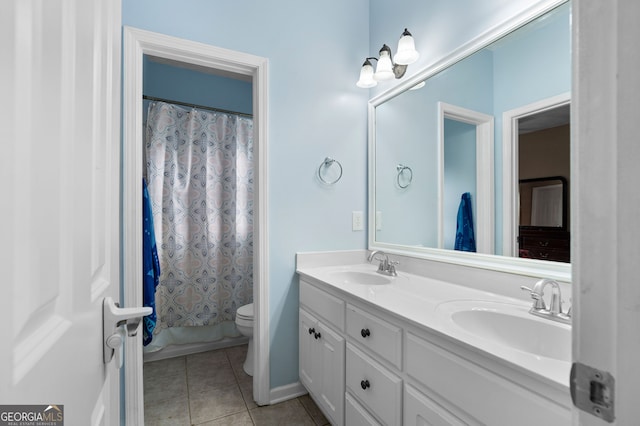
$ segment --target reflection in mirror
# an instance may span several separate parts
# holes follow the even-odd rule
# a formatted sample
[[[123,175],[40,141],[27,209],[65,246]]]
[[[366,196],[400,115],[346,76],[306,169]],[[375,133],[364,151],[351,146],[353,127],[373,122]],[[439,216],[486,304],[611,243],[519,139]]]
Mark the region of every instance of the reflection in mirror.
[[[518,242],[519,246],[518,256],[524,258],[547,260],[561,262],[570,262],[570,244],[569,233],[566,229],[567,205],[567,180],[563,177],[557,176],[548,178],[526,179],[520,181],[520,222]]]
[[[568,194],[570,170],[570,105],[568,103],[518,119],[518,172],[520,177],[518,189],[519,197],[518,257],[564,262],[570,262],[570,238],[568,223],[569,211]]]
[[[451,257],[452,261],[464,263],[465,256],[479,255],[454,252],[458,212],[462,194],[471,193],[472,220],[480,253],[519,257],[518,179],[565,174],[558,173],[530,176],[518,176],[518,151],[526,152],[524,148],[495,149],[505,139],[518,144],[518,138],[505,133],[504,113],[547,99],[561,96],[567,105],[571,86],[570,21],[570,1],[556,0],[554,8],[538,11],[535,17],[530,9],[517,19],[525,24],[507,34],[498,29],[494,30],[495,36],[490,44],[464,46],[449,58],[419,73],[421,80],[417,76],[370,101],[370,171],[369,246],[424,257]],[[449,105],[481,114],[496,121],[495,133],[490,142],[490,157],[480,152],[470,141],[479,134],[479,124],[442,115],[440,105]],[[413,183],[405,188],[397,186],[397,164],[412,164]],[[484,195],[478,193],[479,176],[485,176],[491,187]],[[491,234],[481,238],[481,232],[488,229]],[[482,40],[490,40],[492,36],[486,35]]]
[[[451,249],[492,254],[494,249],[494,221],[493,170],[494,116],[438,101],[439,122],[438,127],[440,161],[438,165],[439,175],[439,192],[438,196],[439,214],[438,221],[439,241],[438,248]],[[461,238],[473,240],[475,244],[461,246],[455,242]],[[470,204],[465,199],[466,193],[470,199]],[[465,220],[465,214],[469,216],[469,220]]]

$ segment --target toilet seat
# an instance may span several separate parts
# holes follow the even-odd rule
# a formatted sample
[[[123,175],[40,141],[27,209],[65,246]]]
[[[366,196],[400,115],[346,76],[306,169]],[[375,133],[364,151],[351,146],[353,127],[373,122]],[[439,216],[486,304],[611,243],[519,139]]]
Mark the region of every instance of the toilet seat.
[[[236,319],[242,319],[249,320],[253,321],[254,315],[253,303],[249,303],[251,304],[244,305],[238,308],[236,314]]]

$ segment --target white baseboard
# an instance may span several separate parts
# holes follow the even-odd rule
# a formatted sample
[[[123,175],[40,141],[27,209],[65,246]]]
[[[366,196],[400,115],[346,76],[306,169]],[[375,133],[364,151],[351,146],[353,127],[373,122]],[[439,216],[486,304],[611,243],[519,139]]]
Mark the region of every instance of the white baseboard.
[[[271,389],[270,392],[270,403],[271,405],[301,396],[307,394],[308,392],[300,382],[296,382],[290,384]]]

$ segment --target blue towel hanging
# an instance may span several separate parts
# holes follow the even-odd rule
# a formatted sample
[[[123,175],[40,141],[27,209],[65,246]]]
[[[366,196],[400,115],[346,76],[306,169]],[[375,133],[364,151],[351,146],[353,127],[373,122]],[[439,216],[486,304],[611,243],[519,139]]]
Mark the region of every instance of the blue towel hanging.
[[[151,202],[147,188],[146,182],[143,178],[143,306],[152,308],[153,310],[151,314],[143,318],[143,345],[148,345],[151,341],[156,323],[155,294],[156,288],[159,282],[160,272],[160,268],[154,232],[154,227],[152,213]]]
[[[457,224],[455,244],[454,248],[461,251],[476,252],[476,247],[473,224],[473,220],[471,200],[471,196],[469,192],[462,194],[457,216]]]

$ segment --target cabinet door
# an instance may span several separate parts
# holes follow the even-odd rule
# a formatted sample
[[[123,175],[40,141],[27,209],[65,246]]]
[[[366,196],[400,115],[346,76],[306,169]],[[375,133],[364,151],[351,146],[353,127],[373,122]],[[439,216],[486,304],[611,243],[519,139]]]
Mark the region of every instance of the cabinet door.
[[[321,369],[320,374],[317,378],[320,387],[319,392],[320,399],[325,409],[325,414],[332,419],[334,424],[341,425],[344,423],[344,402],[345,390],[344,386],[345,376],[345,339],[341,336],[319,322],[316,328],[318,331],[318,346],[315,351],[321,354]]]
[[[318,349],[317,340],[315,337],[317,324],[317,320],[305,311],[301,309],[299,311],[299,376],[302,383],[310,393],[315,394],[318,392],[318,378],[320,377],[321,359],[321,355]]]
[[[406,385],[404,396],[404,424],[407,426],[463,426],[466,424],[410,385]]]
[[[345,398],[345,424],[349,426],[383,426],[378,422],[348,393],[346,393]]]

